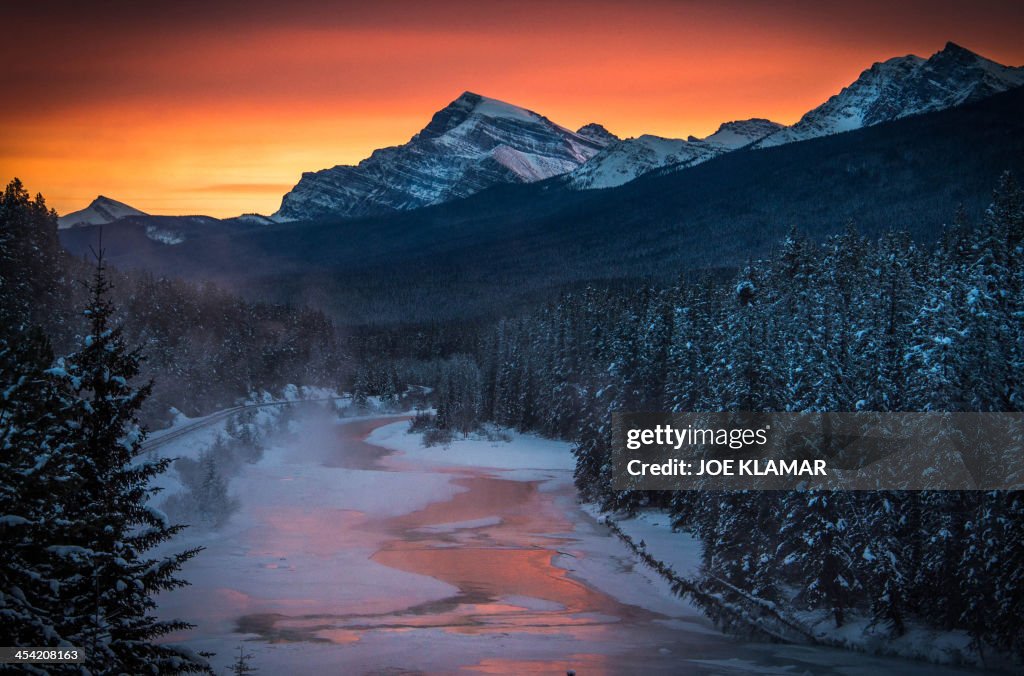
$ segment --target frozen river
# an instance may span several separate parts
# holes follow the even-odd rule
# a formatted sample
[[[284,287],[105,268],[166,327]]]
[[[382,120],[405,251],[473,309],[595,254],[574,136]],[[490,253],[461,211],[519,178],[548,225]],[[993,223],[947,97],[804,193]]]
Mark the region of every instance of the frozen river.
[[[521,437],[510,443],[456,442],[451,449],[421,449],[403,432],[408,423],[389,417],[343,423],[319,420],[288,440],[276,443],[259,463],[247,466],[230,484],[242,507],[219,532],[191,533],[187,541],[208,548],[184,569],[193,586],[164,596],[160,613],[190,619],[198,628],[179,638],[192,648],[217,651],[216,664],[223,669],[242,644],[254,656],[252,664],[266,674],[564,673],[571,668],[580,676],[607,674],[766,673],[940,673],[931,665],[867,657],[837,650],[747,643],[717,632],[696,610],[671,594],[664,582],[635,561],[629,550],[578,506],[571,480],[572,460],[564,444]]]

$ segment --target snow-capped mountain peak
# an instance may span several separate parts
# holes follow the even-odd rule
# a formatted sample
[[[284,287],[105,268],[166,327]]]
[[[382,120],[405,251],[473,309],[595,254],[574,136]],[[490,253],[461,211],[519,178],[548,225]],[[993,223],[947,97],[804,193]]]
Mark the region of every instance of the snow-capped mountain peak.
[[[269,217],[256,213],[245,213],[238,216],[222,220],[238,224],[251,225],[272,225],[276,222]]]
[[[722,152],[701,141],[691,141],[648,135],[621,140],[606,147],[585,164],[570,175],[569,185],[576,189],[597,189],[615,187],[631,181],[644,174],[669,165],[689,166],[706,160]]]
[[[793,126],[779,131],[759,142],[757,146],[766,147],[838,133],[914,115],[941,110],[989,96],[1024,84],[1024,68],[1004,66],[974,53],[950,41],[943,49],[927,59],[913,55],[897,57],[873,65],[862,73],[855,81],[820,106],[808,112]]]
[[[597,123],[589,123],[579,128],[576,132],[577,135],[605,144],[610,144],[621,139],[617,136],[609,131],[602,125]]]
[[[90,225],[104,225],[131,216],[147,216],[145,212],[113,199],[99,195],[86,208],[66,214],[58,219],[59,228],[66,228]]]
[[[730,151],[749,145],[782,128],[780,124],[764,119],[755,119],[723,123],[713,135],[703,139],[691,136],[686,140],[647,135],[618,141],[609,145],[570,175],[569,185],[577,189],[594,189],[614,187],[631,181],[646,173],[669,166],[683,168],[693,166]]]
[[[356,166],[343,165],[304,174],[298,184],[283,198],[281,208],[273,217],[277,220],[292,220],[324,216],[358,216],[427,206],[470,195],[497,184],[531,182],[566,173],[580,166],[609,143],[607,139],[573,132],[530,110],[471,92],[464,93],[433,115],[429,123],[406,144],[377,150]]]
[[[453,131],[473,117],[493,118],[513,120],[529,124],[544,118],[538,114],[502,101],[486,97],[466,90],[456,99],[448,105],[434,114],[427,126],[416,135],[413,139],[437,138]]]
[[[707,137],[703,141],[727,150],[732,150],[744,147],[784,128],[784,125],[762,118],[753,118],[746,120],[734,121],[723,123],[715,133]]]

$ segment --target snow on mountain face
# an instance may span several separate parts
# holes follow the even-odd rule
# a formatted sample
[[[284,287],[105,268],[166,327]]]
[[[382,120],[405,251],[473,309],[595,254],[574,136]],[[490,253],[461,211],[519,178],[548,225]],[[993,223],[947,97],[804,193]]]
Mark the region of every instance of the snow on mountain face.
[[[533,112],[496,100],[467,92],[435,114],[429,124],[406,144],[377,150],[356,166],[341,166],[304,174],[298,184],[284,196],[280,210],[274,216],[275,220],[284,221],[330,215],[355,217],[376,213],[417,208],[471,195],[495,184],[533,182],[568,172],[579,167],[609,143],[591,128],[586,135],[572,132]]]
[[[782,128],[781,124],[757,118],[749,120],[724,123],[716,133],[704,139],[699,139],[692,137],[688,140],[672,139],[649,135],[619,141],[608,146],[569,176],[569,185],[577,189],[598,189],[619,186],[657,169],[673,165],[684,168],[704,162],[724,153],[750,144]]]
[[[576,131],[577,135],[596,141],[605,145],[610,144],[621,139],[609,131],[602,125],[597,123],[589,123]]]
[[[794,126],[788,127],[760,118],[726,123],[705,139],[690,137],[687,141],[648,136],[614,142],[570,175],[569,185],[578,189],[605,188],[621,185],[653,170],[674,164],[682,168],[695,165],[727,152],[745,147],[767,147],[851,130],[916,114],[937,111],[1024,85],[1024,68],[1006,67],[979,56],[950,42],[944,49],[926,60],[916,56],[899,57],[871,66],[853,83],[819,107],[809,112]]]
[[[631,181],[643,174],[668,165],[684,163],[689,166],[709,159],[721,153],[717,149],[699,141],[666,138],[649,135],[619,141],[607,147],[570,175],[569,186],[578,189],[598,189],[619,186]]]
[[[147,214],[128,205],[100,195],[84,209],[66,214],[58,219],[59,228],[66,228],[90,225],[103,225],[114,222],[128,216],[146,216]]]
[[[859,76],[857,80],[820,106],[808,112],[795,125],[777,132],[759,142],[757,147],[766,147],[838,133],[918,114],[938,111],[1024,85],[1024,67],[1007,67],[987,59],[951,42],[927,60],[913,55],[894,58],[874,65]]]
[[[146,236],[150,239],[157,242],[168,245],[175,245],[180,244],[185,241],[185,237],[179,233],[150,224],[145,227]]]
[[[762,118],[753,118],[748,120],[736,121],[723,123],[715,133],[704,139],[705,142],[726,150],[734,150],[749,145],[785,128],[784,125]]]
[[[256,213],[246,213],[235,217],[224,219],[223,220],[227,222],[249,225],[272,225],[276,222],[269,217]]]

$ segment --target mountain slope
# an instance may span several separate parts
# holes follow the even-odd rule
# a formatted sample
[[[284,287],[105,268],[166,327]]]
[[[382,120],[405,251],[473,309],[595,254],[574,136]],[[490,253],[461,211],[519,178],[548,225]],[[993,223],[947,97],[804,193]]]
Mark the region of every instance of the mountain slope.
[[[1007,67],[980,56],[950,41],[943,49],[926,60],[914,55],[894,58],[875,64],[861,74],[857,80],[820,106],[808,112],[796,124],[764,138],[757,145],[767,147],[848,131],[914,115],[946,109],[1024,85],[1024,67]]]
[[[709,145],[726,150],[735,150],[749,145],[785,128],[782,124],[761,118],[750,119],[723,123],[715,133],[702,140]]]
[[[648,172],[670,165],[690,166],[716,156],[726,151],[708,145],[700,141],[693,142],[650,135],[643,135],[636,138],[625,139],[608,146],[586,163],[571,173],[567,180],[568,185],[576,189],[599,189],[619,186],[629,182]]]
[[[91,202],[86,208],[66,214],[58,219],[59,228],[68,228],[80,226],[108,224],[129,216],[144,216],[148,214],[123,203],[101,195]]]
[[[274,219],[284,221],[328,215],[354,217],[412,209],[468,196],[496,184],[534,182],[573,170],[595,154],[611,140],[605,130],[597,125],[588,125],[578,134],[557,125],[537,113],[466,91],[456,100],[433,116],[429,124],[406,144],[377,150],[356,166],[338,166],[320,171],[304,173],[300,181],[284,198]]]
[[[622,140],[609,145],[568,176],[566,184],[576,189],[601,189],[622,185],[654,170],[673,165],[680,169],[695,165],[752,143],[782,128],[780,124],[762,119],[753,119],[725,123],[712,135],[704,139],[691,138],[687,140],[667,138],[649,135]]]

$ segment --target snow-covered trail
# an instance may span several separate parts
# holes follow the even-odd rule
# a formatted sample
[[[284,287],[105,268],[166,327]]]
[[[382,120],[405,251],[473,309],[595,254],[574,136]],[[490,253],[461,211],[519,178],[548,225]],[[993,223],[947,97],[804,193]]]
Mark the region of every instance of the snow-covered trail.
[[[416,438],[404,435],[405,424],[392,417],[339,423],[323,420],[308,423],[299,437],[278,444],[231,482],[242,508],[220,532],[188,535],[187,542],[208,547],[184,571],[193,586],[162,597],[161,614],[188,618],[199,627],[178,639],[194,649],[216,650],[221,672],[242,643],[262,674],[452,673],[561,674],[572,668],[580,675],[651,673],[943,673],[928,664],[870,658],[837,650],[742,643],[718,632],[687,604],[672,595],[663,581],[636,563],[628,550],[576,504],[566,445],[523,436],[510,443],[455,442],[451,448],[418,449]]]

